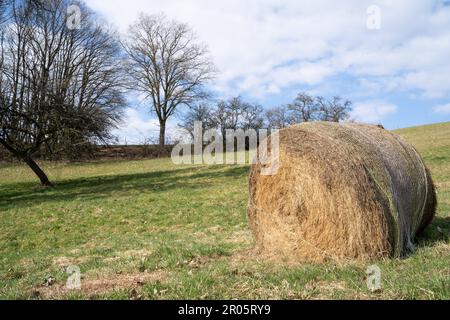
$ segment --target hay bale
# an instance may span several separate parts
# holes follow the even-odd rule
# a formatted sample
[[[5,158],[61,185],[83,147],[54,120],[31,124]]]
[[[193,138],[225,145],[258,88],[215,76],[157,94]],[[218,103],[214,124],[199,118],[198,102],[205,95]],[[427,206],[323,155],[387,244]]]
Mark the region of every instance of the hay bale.
[[[249,180],[250,194],[248,213],[257,248],[266,253],[293,257],[297,260],[318,261],[329,259],[372,259],[404,256],[414,248],[413,239],[428,226],[435,215],[436,201],[435,189],[430,175],[421,158],[414,148],[398,136],[377,126],[348,123],[344,124],[317,122],[298,125],[279,131],[280,152],[279,161],[280,167],[274,176],[261,175],[262,164],[253,164]]]

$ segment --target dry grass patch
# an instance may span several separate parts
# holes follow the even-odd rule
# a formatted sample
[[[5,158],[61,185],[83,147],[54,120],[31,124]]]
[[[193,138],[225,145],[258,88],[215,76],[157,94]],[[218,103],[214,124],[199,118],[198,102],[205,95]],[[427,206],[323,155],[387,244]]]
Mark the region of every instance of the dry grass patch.
[[[129,290],[130,292],[149,283],[159,283],[168,278],[168,274],[166,271],[159,270],[152,272],[146,272],[131,274],[121,274],[103,275],[96,278],[81,278],[81,289],[68,289],[65,283],[55,283],[51,285],[42,285],[34,290],[34,295],[42,299],[58,299],[66,297],[69,295],[79,294],[88,297],[96,297],[101,295],[108,294],[116,290]]]

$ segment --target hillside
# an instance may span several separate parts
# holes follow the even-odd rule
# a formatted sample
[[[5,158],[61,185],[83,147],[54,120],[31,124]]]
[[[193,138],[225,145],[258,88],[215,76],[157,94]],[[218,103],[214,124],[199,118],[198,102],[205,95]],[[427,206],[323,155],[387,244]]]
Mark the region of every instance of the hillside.
[[[414,145],[421,154],[424,160],[431,171],[435,183],[437,187],[438,194],[439,210],[440,214],[449,216],[450,208],[450,122],[442,123],[424,126],[408,128],[394,131]]]
[[[411,143],[417,148],[419,152],[424,153],[436,151],[443,148],[450,150],[450,121],[445,123],[441,123],[423,126],[420,126],[403,129],[395,130],[394,132],[402,136]]]

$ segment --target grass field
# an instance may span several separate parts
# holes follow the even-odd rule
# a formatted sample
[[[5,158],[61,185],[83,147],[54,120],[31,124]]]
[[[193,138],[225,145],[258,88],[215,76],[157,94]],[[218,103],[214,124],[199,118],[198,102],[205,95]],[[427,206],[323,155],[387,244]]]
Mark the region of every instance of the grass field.
[[[376,262],[382,271],[382,291],[373,294],[366,287],[366,270],[369,264],[361,262],[343,265],[330,262],[323,265],[278,263],[262,260],[252,254],[252,238],[246,219],[248,166],[173,166],[169,159],[60,164],[45,163],[44,167],[57,187],[43,190],[28,168],[20,165],[1,165],[0,170],[0,299],[81,298],[112,299],[318,299],[327,298],[352,299],[450,299],[450,123],[406,129],[397,131],[417,147],[431,170],[438,188],[439,206],[437,218],[417,244],[417,251],[405,259],[388,260]],[[78,265],[81,271],[82,290],[68,290],[66,286],[67,274],[64,269],[70,265]]]

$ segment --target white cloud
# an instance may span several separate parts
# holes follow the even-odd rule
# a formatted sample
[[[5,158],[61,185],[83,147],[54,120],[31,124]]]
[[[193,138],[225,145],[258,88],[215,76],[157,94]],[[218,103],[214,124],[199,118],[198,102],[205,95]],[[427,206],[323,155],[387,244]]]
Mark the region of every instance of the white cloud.
[[[101,13],[125,34],[128,26],[137,16],[139,12],[155,13],[163,11],[169,16],[190,24],[197,33],[200,39],[208,45],[221,73],[214,86],[225,95],[246,93],[258,97],[279,93],[289,86],[320,85],[332,76],[343,74],[355,77],[357,83],[363,78],[370,87],[372,80],[379,91],[394,90],[413,90],[422,92],[425,97],[436,97],[446,95],[450,90],[450,67],[448,61],[450,54],[450,6],[443,6],[443,1],[403,0],[344,0],[335,2],[324,0],[307,1],[291,0],[232,0],[219,2],[207,0],[127,0],[87,0],[90,6]],[[377,4],[381,10],[381,30],[371,31],[366,28],[367,6]]]
[[[377,123],[387,116],[396,112],[397,112],[398,108],[397,106],[388,102],[382,101],[368,101],[364,102],[356,103],[351,116],[356,120],[361,122],[372,123]]]
[[[433,111],[436,113],[443,114],[450,114],[450,103],[442,105],[440,105],[433,107]]]

